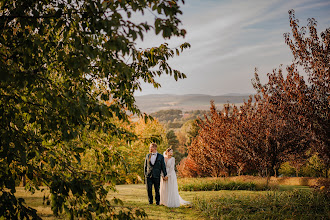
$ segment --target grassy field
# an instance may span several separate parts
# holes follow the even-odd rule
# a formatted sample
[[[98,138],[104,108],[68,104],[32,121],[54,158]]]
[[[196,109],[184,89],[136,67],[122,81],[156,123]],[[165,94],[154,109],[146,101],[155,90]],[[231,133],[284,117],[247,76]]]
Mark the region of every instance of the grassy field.
[[[118,192],[113,192],[109,194],[109,199],[115,197],[120,199],[124,202],[124,206],[130,207],[134,208],[135,207],[143,208],[148,215],[148,219],[207,219],[202,212],[196,209],[191,206],[182,206],[178,208],[170,208],[163,206],[149,205],[148,202],[147,194],[145,185],[141,184],[136,185],[119,185],[116,187]],[[27,204],[35,208],[43,219],[58,219],[53,216],[51,210],[50,205],[43,204],[43,196],[48,194],[47,189],[42,192],[37,192],[32,195],[26,192],[23,187],[18,187],[16,195],[25,199]],[[264,190],[259,192],[253,191],[239,191],[223,190],[221,191],[212,191],[184,192],[180,192],[181,197],[187,201],[193,201],[199,198],[206,199],[221,196],[236,196],[240,195],[247,196],[252,196],[258,197],[258,195],[265,194]],[[65,219],[65,216],[62,216],[62,219]]]
[[[287,200],[293,198],[287,193],[280,192],[291,192],[300,191],[311,192],[311,188],[307,187],[308,183],[313,181],[312,179],[304,180],[290,179],[285,179],[287,185],[278,185],[276,191],[259,191],[237,190],[203,191],[180,191],[181,197],[185,200],[194,202],[189,206],[184,206],[177,208],[170,208],[162,206],[150,205],[148,203],[146,188],[144,184],[132,185],[117,185],[117,192],[111,192],[108,196],[110,200],[114,197],[121,199],[124,203],[124,207],[139,208],[144,209],[148,216],[148,219],[234,219],[240,216],[241,219],[255,219],[253,218],[263,219],[263,212],[267,212],[270,219],[286,219],[284,218],[276,218],[276,210],[284,205],[279,203],[278,198]],[[32,195],[26,192],[23,187],[18,187],[16,195],[25,199],[27,204],[35,208],[43,219],[60,219],[53,216],[49,205],[43,202],[43,197],[50,195],[46,189],[42,192],[37,192]],[[315,219],[325,219],[330,216],[330,213],[326,213],[328,209],[324,209],[324,207],[314,207],[319,218]],[[179,185],[189,184],[193,182],[208,181],[211,179],[179,179]],[[300,200],[301,194],[297,194],[299,198],[293,202],[309,202],[309,200]],[[299,204],[290,208],[294,209],[299,206],[299,212],[304,203],[300,208]],[[285,181],[282,179],[276,179],[277,183]],[[300,215],[289,219],[299,219]],[[325,204],[319,201],[321,203],[313,203],[312,206],[316,204]],[[247,176],[246,181],[252,181]],[[240,182],[245,180],[238,179]],[[256,182],[265,180],[260,179]],[[272,183],[275,184],[275,178]],[[64,215],[61,219],[65,219]],[[118,209],[122,208],[118,206]]]
[[[146,187],[145,185],[140,184],[138,185],[121,185],[117,186],[118,192],[109,194],[109,198],[114,196],[124,201],[124,205],[131,207],[136,207],[143,208],[148,215],[148,219],[203,219],[202,213],[194,209],[190,206],[182,206],[178,208],[170,208],[163,206],[149,205],[148,202]],[[193,200],[197,193],[193,192],[180,192],[181,197],[185,200],[189,201]]]
[[[24,187],[17,187],[16,190],[16,197],[20,198],[24,198],[27,205],[37,210],[37,212],[42,219],[52,219],[50,220],[57,219],[53,215],[50,205],[47,205],[46,201],[43,200],[44,196],[46,197],[50,196],[50,194],[46,187],[39,187],[43,190],[41,191],[37,191],[33,194],[30,193],[25,191]]]
[[[148,215],[148,219],[203,219],[201,212],[194,209],[190,206],[184,206],[177,208],[168,208],[164,206],[149,205],[147,197],[146,186],[142,184],[137,185],[118,185],[116,188],[118,192],[113,192],[109,193],[109,199],[115,197],[120,199],[124,202],[124,206],[127,207],[135,208],[135,207],[144,209]],[[23,187],[17,187],[16,197],[24,198],[27,204],[33,208],[36,209],[41,218],[49,220],[61,219],[65,219],[65,215],[58,217],[53,216],[50,206],[43,202],[43,197],[49,195],[49,191],[42,187],[43,192],[37,191],[33,194],[25,191]],[[182,198],[189,201],[192,201],[196,195],[201,195],[201,192],[180,192]]]

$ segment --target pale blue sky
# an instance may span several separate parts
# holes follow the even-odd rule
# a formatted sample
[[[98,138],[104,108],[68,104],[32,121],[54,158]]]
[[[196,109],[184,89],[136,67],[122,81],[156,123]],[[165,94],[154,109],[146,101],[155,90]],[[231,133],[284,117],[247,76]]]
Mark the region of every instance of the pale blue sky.
[[[220,95],[228,93],[255,93],[250,81],[254,75],[254,67],[258,68],[262,80],[265,80],[265,75],[281,64],[285,66],[291,62],[292,58],[289,48],[284,42],[283,33],[290,32],[288,10],[294,9],[301,26],[306,26],[308,18],[314,17],[318,23],[318,31],[321,32],[330,26],[330,0],[236,0],[232,1],[226,0],[186,0],[182,7],[183,15],[180,17],[187,34],[185,39],[172,39],[168,41],[169,45],[174,47],[184,42],[189,42],[192,46],[179,56],[171,60],[170,64],[175,68],[185,73],[188,77],[183,80],[175,81],[172,77],[164,76],[157,79],[161,84],[162,88],[156,89],[149,85],[142,83],[143,92],[136,92],[136,95],[157,94],[199,94]],[[145,38],[144,42],[139,43],[138,47],[153,47],[165,41],[161,38],[150,35]],[[154,19],[152,15],[145,14],[145,19]]]

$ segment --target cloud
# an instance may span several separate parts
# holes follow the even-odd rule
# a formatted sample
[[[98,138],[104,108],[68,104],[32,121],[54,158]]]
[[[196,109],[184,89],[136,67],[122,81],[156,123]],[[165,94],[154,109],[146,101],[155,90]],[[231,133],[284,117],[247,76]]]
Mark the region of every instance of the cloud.
[[[181,94],[198,93],[217,95],[233,92],[249,93],[253,92],[250,80],[253,76],[255,66],[265,73],[270,72],[281,64],[288,64],[292,59],[289,48],[284,43],[283,33],[290,32],[288,10],[296,8],[296,17],[307,16],[313,17],[314,13],[324,15],[318,19],[319,24],[323,22],[329,22],[330,15],[328,13],[329,1],[297,0],[290,1],[280,0],[271,0],[267,1],[261,0],[250,1],[242,0],[231,1],[189,0],[182,8],[184,15],[180,18],[188,32],[185,39],[173,38],[167,42],[174,47],[185,41],[191,44],[192,48],[186,51],[178,57],[170,61],[172,66],[187,74],[188,79],[176,82],[169,77],[161,77],[158,81],[162,84],[162,88],[158,90],[151,89],[150,86],[143,85],[144,91],[138,94],[163,93]],[[162,42],[162,38],[150,37],[147,42],[156,44]]]

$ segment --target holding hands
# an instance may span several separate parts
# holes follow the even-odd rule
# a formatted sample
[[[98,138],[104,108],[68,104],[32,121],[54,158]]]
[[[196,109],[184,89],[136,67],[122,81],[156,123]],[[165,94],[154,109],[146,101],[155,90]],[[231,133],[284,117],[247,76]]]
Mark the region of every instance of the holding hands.
[[[164,179],[162,180],[167,181],[168,180],[168,176],[166,176],[162,178]]]

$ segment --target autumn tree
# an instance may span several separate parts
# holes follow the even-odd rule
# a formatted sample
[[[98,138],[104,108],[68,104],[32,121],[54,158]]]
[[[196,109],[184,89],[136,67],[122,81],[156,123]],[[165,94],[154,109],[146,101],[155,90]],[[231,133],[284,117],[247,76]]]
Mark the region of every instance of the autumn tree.
[[[109,166],[115,166],[116,161],[110,147],[101,143],[95,150],[100,168],[97,172],[81,169],[81,158],[91,146],[83,142],[79,145],[69,144],[73,139],[82,140],[84,132],[102,131],[111,136],[130,139],[130,133],[115,124],[111,118],[115,117],[124,121],[128,119],[127,112],[142,115],[135,104],[134,91],[141,90],[140,81],[151,83],[155,88],[161,85],[155,81],[155,76],[166,74],[173,76],[175,80],[186,77],[183,73],[170,67],[167,60],[189,46],[186,42],[173,50],[166,44],[145,49],[137,49],[136,40],[143,39],[146,33],[152,29],[166,39],[185,36],[185,30],[179,27],[180,21],[178,16],[182,14],[178,1],[141,0],[137,1],[57,0],[31,0],[25,1],[9,0],[0,2],[0,147],[0,216],[7,219],[24,218],[39,218],[35,210],[27,206],[22,199],[15,196],[16,187],[15,182],[26,176],[29,191],[39,190],[39,183],[49,187],[52,197],[52,209],[55,215],[65,212],[72,218],[91,218],[96,215],[102,218],[130,218],[141,213],[125,212],[115,213],[113,207],[113,203],[108,200],[106,183],[114,184],[114,173],[101,172]],[[152,12],[156,16],[152,22],[138,23],[130,18],[134,15]]]
[[[212,100],[210,111],[210,117],[205,116],[204,120],[199,120],[198,125],[200,129],[196,138],[188,148],[189,159],[194,161],[196,165],[200,170],[200,174],[204,176],[216,176],[227,175],[235,171],[235,167],[234,163],[237,162],[232,160],[234,157],[235,152],[230,152],[226,141],[230,134],[230,128],[235,118],[229,115],[229,106],[226,106],[223,111],[218,113]]]
[[[233,129],[234,130],[233,134],[229,140],[229,145],[235,149],[239,149],[239,158],[243,159],[248,164],[262,175],[270,177],[272,175],[276,175],[279,168],[282,163],[292,157],[292,155],[304,155],[309,146],[308,141],[302,136],[305,134],[294,118],[289,118],[284,114],[277,114],[280,110],[277,105],[269,105],[267,98],[261,98],[258,94],[254,96],[256,102],[252,103],[252,98],[240,108],[240,113],[238,122]]]
[[[199,125],[200,129],[196,138],[188,148],[188,157],[200,171],[199,175],[210,176],[230,175],[236,172],[239,176],[242,172],[248,173],[253,173],[258,172],[260,175],[269,177],[277,173],[277,170],[284,161],[286,161],[294,155],[304,155],[309,147],[308,139],[303,138],[303,130],[298,122],[291,117],[292,121],[283,114],[280,118],[278,114],[279,108],[275,105],[271,105],[266,98],[262,98],[258,93],[252,100],[252,97],[239,108],[234,105],[231,109],[228,104],[222,111],[218,112],[211,101],[210,116],[205,116],[204,120],[200,120]],[[188,165],[184,165],[188,169],[190,169]],[[293,125],[296,129],[291,129]]]
[[[179,164],[176,167],[178,171],[178,175],[181,177],[198,177],[203,176],[203,174],[201,170],[199,168],[194,160],[188,155],[187,157],[183,158]]]
[[[301,129],[303,135],[298,137],[311,143],[313,152],[317,152],[325,164],[328,170],[330,165],[330,120],[330,88],[329,84],[330,78],[330,48],[329,44],[330,38],[330,28],[327,29],[319,35],[316,29],[317,24],[315,19],[308,19],[308,28],[300,27],[293,10],[289,11],[290,19],[290,25],[292,29],[292,36],[288,33],[284,34],[285,40],[291,50],[294,57],[293,64],[287,67],[287,75],[284,76],[281,69],[268,75],[268,82],[263,86],[257,78],[255,85],[257,90],[267,101],[271,105],[275,107],[278,117],[285,117],[290,120],[294,129]],[[301,68],[307,73],[307,82],[300,73]],[[288,138],[294,138],[294,136],[288,134]],[[308,35],[306,36],[306,29],[308,29]]]

